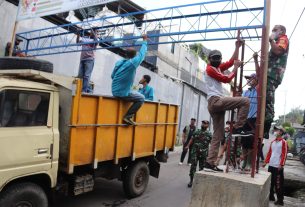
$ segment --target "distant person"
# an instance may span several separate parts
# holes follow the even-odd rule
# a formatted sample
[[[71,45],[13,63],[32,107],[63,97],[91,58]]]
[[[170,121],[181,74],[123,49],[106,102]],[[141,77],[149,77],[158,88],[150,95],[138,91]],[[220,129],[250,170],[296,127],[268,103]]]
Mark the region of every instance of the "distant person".
[[[27,57],[27,55],[26,54],[21,52],[20,43],[23,42],[23,39],[17,36],[15,39],[15,42],[13,50],[12,56],[21,57]],[[11,47],[11,42],[8,42],[5,49],[5,56],[9,56],[10,51]]]
[[[124,122],[129,125],[133,125],[137,124],[133,120],[133,118],[136,113],[144,103],[144,96],[137,92],[132,92],[131,90],[134,80],[136,74],[136,70],[144,59],[147,51],[147,39],[148,39],[147,35],[143,35],[143,42],[140,50],[138,54],[135,48],[128,48],[126,52],[127,52],[127,58],[121,60],[116,63],[111,76],[112,80],[112,92],[113,96],[117,97],[123,100],[133,102],[133,104],[124,116],[123,119]]]
[[[179,165],[182,165],[184,161],[184,159],[188,151],[191,151],[192,147],[192,145],[188,145],[194,132],[196,131],[196,119],[192,117],[190,125],[185,126],[185,128],[183,130],[182,138],[183,150],[181,154],[180,161]],[[187,164],[188,163],[190,166],[191,162],[191,157],[189,152]]]
[[[274,187],[277,196],[277,200],[274,205],[284,205],[284,167],[287,155],[288,148],[287,143],[284,139],[283,136],[285,134],[285,130],[282,126],[276,127],[275,125],[274,130],[274,131],[276,138],[272,141],[264,163],[263,166],[264,168],[268,163],[269,165],[268,170],[271,174],[271,182],[269,200],[271,201],[275,201],[274,192]]]
[[[269,139],[269,133],[274,116],[275,91],[281,83],[283,79],[287,63],[289,48],[289,41],[286,35],[286,28],[282,25],[275,25],[269,38],[271,48],[269,52],[268,71],[267,81],[266,102],[265,120],[264,127],[264,138]]]
[[[149,84],[151,80],[151,77],[148,75],[144,75],[140,81],[139,80],[139,84],[142,84],[143,86],[143,87],[139,89],[139,94],[140,92],[143,96],[144,94],[145,100],[153,101],[154,99],[154,90]]]
[[[98,41],[98,39],[96,35],[96,30],[93,29],[88,36],[84,36],[80,38],[80,34],[78,32],[76,40],[77,43],[88,43],[86,44],[82,44],[82,50],[80,58],[80,63],[79,68],[78,77],[82,79],[82,92],[85,93],[91,93],[93,92],[91,87],[90,86],[90,81],[92,72],[94,67],[95,57],[95,51],[97,47],[98,43],[89,43],[92,42]]]
[[[237,60],[238,56],[238,52],[241,45],[242,41],[238,40],[235,44],[235,49],[233,54],[231,58],[228,62],[222,63],[222,56],[221,52],[217,50],[213,50],[209,53],[208,58],[208,64],[205,73],[205,79],[207,87],[208,105],[208,110],[212,118],[213,122],[213,137],[210,145],[209,154],[207,160],[205,164],[205,170],[210,171],[223,171],[216,166],[217,158],[221,141],[224,136],[224,124],[225,112],[228,110],[238,109],[237,120],[233,127],[233,136],[248,136],[251,135],[241,129],[246,121],[249,109],[249,100],[244,97],[226,97],[223,91],[222,83],[230,83],[235,76],[238,69],[242,63],[241,61]],[[233,71],[229,74],[225,76],[224,72],[234,65]]]
[[[207,130],[209,126],[209,121],[205,120],[203,122],[202,120],[201,128],[197,130],[194,133],[186,148],[188,149],[191,145],[193,147],[192,148],[190,152],[191,160],[191,164],[189,176],[190,176],[190,181],[188,185],[188,187],[192,187],[193,180],[196,169],[199,161],[199,171],[203,170],[205,161],[208,154],[209,144],[212,138],[212,137],[211,133]]]

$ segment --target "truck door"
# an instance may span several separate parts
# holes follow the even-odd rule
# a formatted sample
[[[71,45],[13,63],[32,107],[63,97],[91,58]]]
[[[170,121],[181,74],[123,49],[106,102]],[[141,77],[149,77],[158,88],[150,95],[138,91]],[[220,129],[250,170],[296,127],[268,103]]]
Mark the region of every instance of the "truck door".
[[[18,176],[22,173],[23,174],[33,173],[47,170],[51,168],[53,140],[52,120],[53,98],[52,92],[44,91],[30,91],[15,89],[5,89],[0,92],[0,150],[1,154],[0,159],[0,175],[5,177],[8,175],[11,177]]]

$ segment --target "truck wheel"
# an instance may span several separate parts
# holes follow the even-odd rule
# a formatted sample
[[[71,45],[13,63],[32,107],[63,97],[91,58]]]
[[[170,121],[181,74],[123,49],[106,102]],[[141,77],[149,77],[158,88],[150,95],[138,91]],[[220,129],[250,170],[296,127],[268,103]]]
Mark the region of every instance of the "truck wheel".
[[[138,197],[139,196],[143,194],[147,187],[149,179],[149,169],[146,162],[140,161],[130,166],[127,170],[126,174],[123,179],[123,188],[126,195],[130,198]]]
[[[5,58],[0,58],[0,70],[17,69],[15,70],[22,69],[32,69],[41,71],[45,72],[49,72],[52,73],[53,71],[53,65],[51,62],[39,59],[37,59],[26,57],[28,58],[22,57],[3,57]]]
[[[0,199],[0,206],[7,207],[48,207],[48,201],[47,197],[45,193],[41,187],[33,183],[19,183],[21,184],[16,184],[11,186],[1,194]]]

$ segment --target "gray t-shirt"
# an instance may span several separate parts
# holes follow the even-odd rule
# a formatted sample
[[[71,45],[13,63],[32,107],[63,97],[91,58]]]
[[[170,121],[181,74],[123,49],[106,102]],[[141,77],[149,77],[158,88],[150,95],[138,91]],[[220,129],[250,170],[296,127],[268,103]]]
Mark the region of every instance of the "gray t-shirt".
[[[81,60],[88,60],[92,59],[92,61],[95,57],[95,50],[97,46],[97,43],[93,43],[91,44],[86,44],[82,45]],[[87,37],[83,37],[80,41],[81,42],[92,42],[96,41],[96,39],[92,39]]]

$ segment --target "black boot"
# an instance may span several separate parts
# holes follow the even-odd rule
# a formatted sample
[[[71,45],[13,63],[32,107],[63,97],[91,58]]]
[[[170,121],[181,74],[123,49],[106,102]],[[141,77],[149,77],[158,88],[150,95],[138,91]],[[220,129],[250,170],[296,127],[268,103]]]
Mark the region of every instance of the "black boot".
[[[277,205],[284,206],[284,202],[280,200],[278,200],[273,204]]]
[[[270,194],[269,197],[269,201],[275,201],[275,199],[274,194]]]
[[[192,186],[193,181],[193,177],[190,177],[190,182],[188,183],[188,187],[191,188]]]

